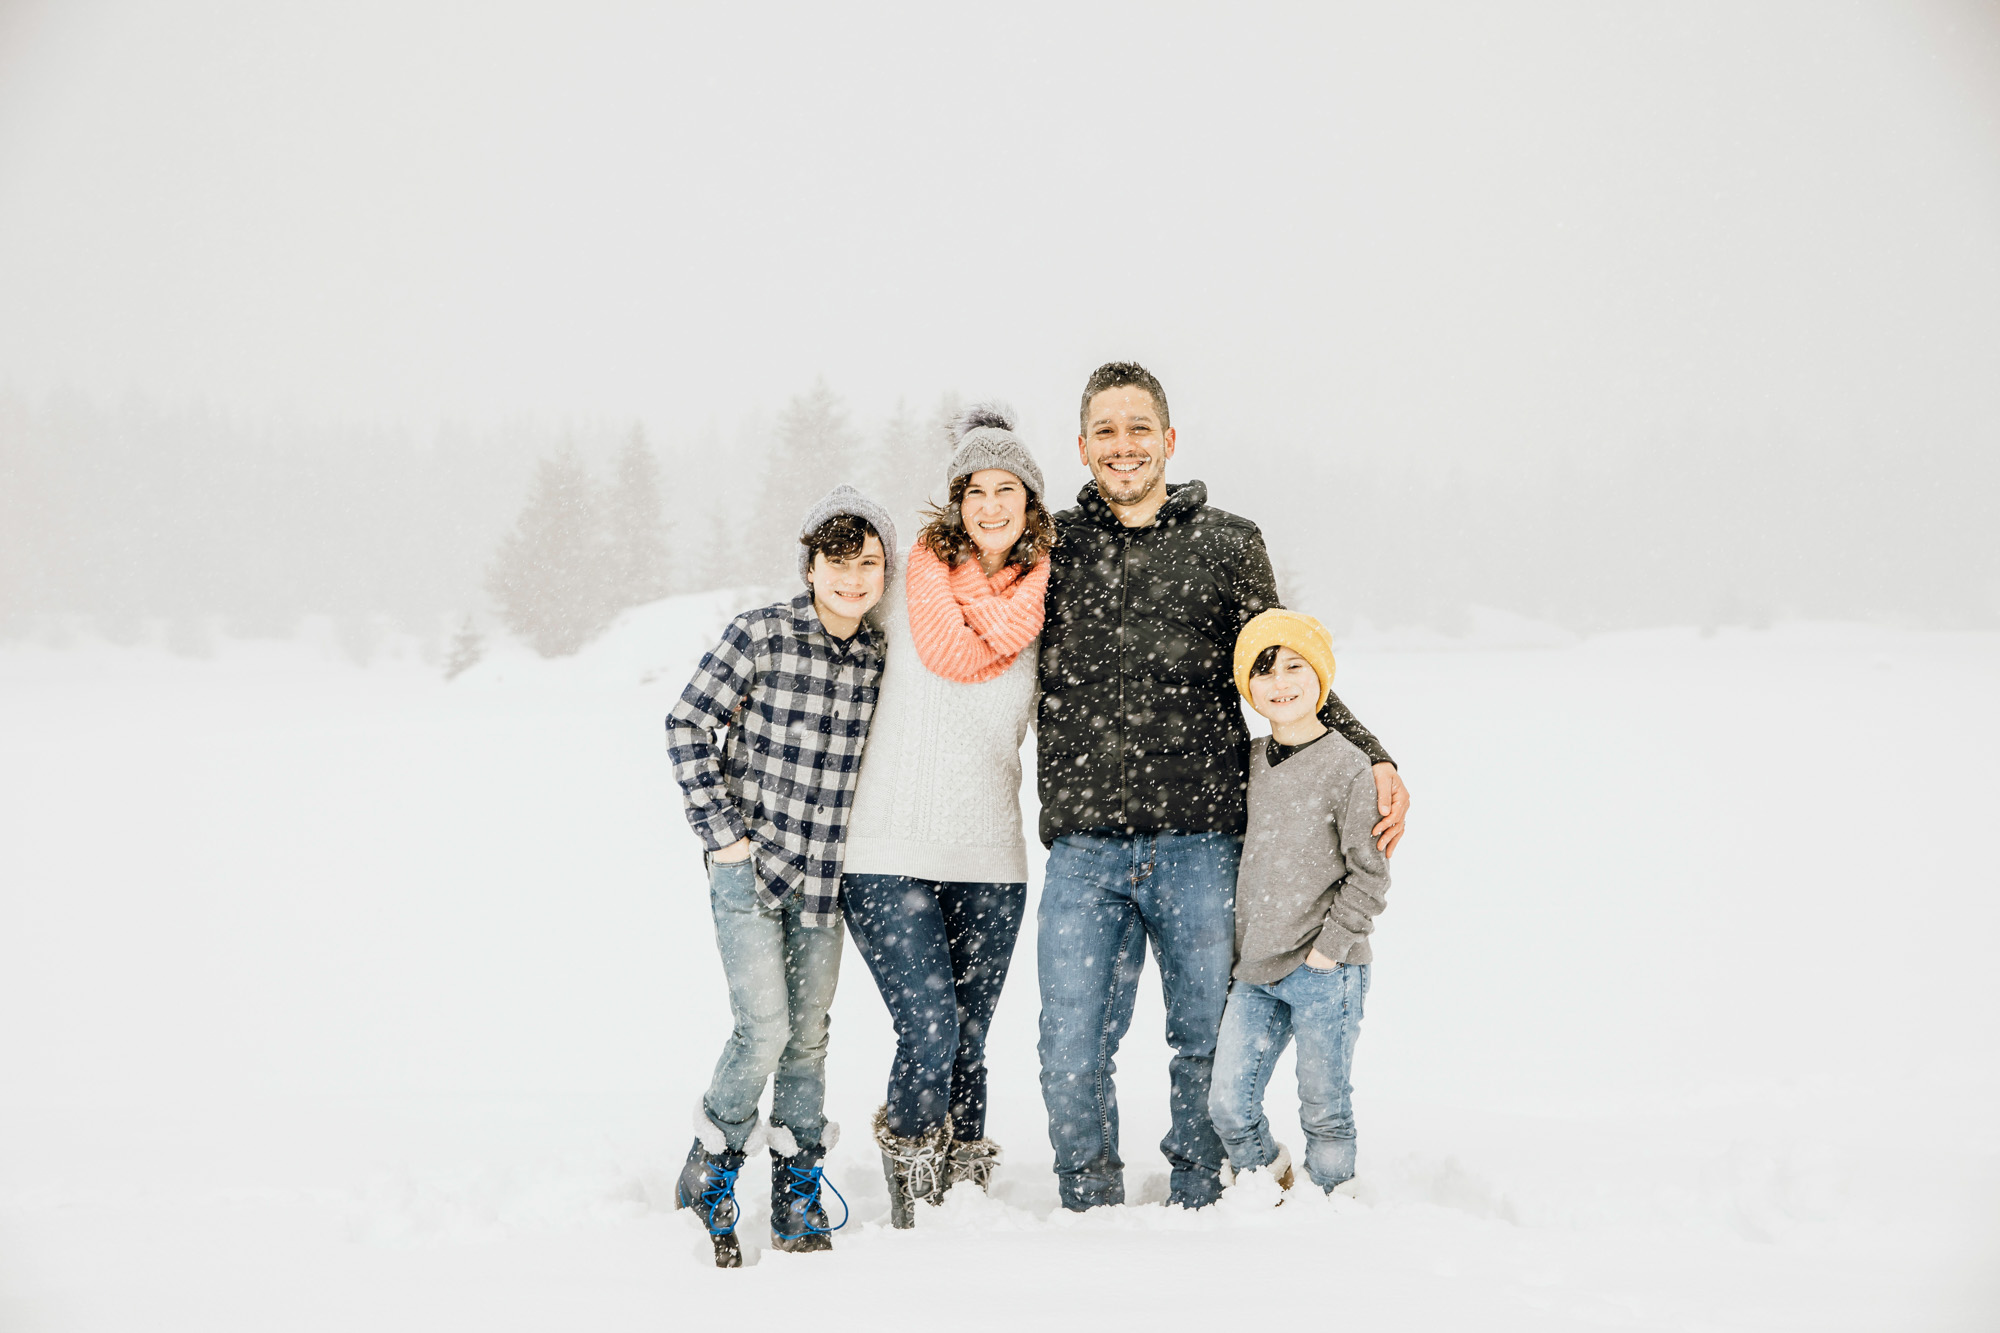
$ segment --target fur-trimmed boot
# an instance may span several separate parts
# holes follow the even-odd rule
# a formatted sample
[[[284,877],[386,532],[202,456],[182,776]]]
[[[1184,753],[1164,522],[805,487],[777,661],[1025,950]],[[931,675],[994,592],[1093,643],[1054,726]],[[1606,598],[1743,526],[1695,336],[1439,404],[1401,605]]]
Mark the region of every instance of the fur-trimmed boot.
[[[1273,1161],[1262,1167],[1250,1168],[1242,1172],[1235,1171],[1226,1159],[1220,1169],[1219,1178],[1221,1185],[1226,1188],[1234,1184],[1241,1178],[1257,1171],[1267,1172],[1278,1184],[1283,1191],[1289,1191],[1295,1182],[1295,1175],[1289,1149],[1281,1141],[1277,1146],[1277,1155]]]
[[[970,1182],[982,1191],[988,1191],[994,1168],[1004,1158],[1000,1145],[986,1137],[974,1140],[952,1139],[949,1146],[949,1157],[946,1178],[946,1187],[963,1182]]]
[[[719,1133],[712,1136],[718,1150],[712,1151],[701,1135],[695,1139],[677,1183],[676,1207],[690,1210],[707,1231],[713,1244],[716,1267],[723,1268],[741,1267],[741,1249],[735,1230],[741,1211],[734,1192],[737,1177],[745,1161],[744,1152],[728,1150]]]
[[[896,1135],[886,1127],[886,1106],[877,1110],[873,1123],[874,1136],[882,1155],[884,1174],[889,1193],[892,1226],[901,1230],[914,1226],[914,1205],[919,1200],[935,1205],[941,1202],[945,1187],[950,1143],[948,1127],[941,1125],[922,1135],[908,1138]]]
[[[772,1160],[771,1234],[773,1247],[781,1251],[802,1253],[831,1250],[831,1233],[848,1221],[845,1200],[823,1175],[823,1160],[838,1139],[838,1126],[829,1121],[819,1144],[800,1149],[788,1127],[773,1124],[767,1138]],[[832,1225],[820,1199],[822,1187],[831,1189],[843,1208],[842,1222]]]

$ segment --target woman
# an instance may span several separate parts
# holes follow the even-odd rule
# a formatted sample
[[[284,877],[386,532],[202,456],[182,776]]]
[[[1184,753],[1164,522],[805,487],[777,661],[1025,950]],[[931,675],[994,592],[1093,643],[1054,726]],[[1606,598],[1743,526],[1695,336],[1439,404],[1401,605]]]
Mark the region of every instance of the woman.
[[[980,405],[954,423],[947,502],[933,510],[876,613],[888,636],[887,660],[849,826],[841,894],[846,922],[891,1012],[898,1041],[885,1104],[874,1118],[895,1227],[910,1227],[917,1199],[938,1203],[948,1185],[966,1179],[985,1189],[1000,1151],[985,1135],[985,1039],[1025,912],[1027,863],[1019,806],[1020,748],[1034,704],[1035,657],[1056,526],[1042,502],[1043,476],[1002,409]]]

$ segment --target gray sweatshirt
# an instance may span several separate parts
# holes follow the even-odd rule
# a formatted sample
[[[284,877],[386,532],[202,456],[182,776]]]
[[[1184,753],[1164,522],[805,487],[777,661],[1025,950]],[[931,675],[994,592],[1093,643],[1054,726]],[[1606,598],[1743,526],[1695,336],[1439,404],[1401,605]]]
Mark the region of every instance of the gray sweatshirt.
[[[1272,766],[1266,739],[1252,744],[1248,796],[1248,822],[1236,891],[1236,979],[1259,984],[1275,983],[1291,973],[1314,947],[1336,963],[1359,964],[1373,960],[1369,940],[1374,917],[1384,909],[1389,879],[1387,861],[1369,833],[1379,817],[1370,759],[1340,734],[1331,732]]]

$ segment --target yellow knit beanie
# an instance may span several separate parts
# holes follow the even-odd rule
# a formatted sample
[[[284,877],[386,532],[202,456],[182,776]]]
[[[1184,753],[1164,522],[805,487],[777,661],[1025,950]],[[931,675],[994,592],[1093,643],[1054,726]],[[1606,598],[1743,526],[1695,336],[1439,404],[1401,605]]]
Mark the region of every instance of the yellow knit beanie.
[[[1249,683],[1252,666],[1264,650],[1275,645],[1288,647],[1307,660],[1319,678],[1321,693],[1318,706],[1324,707],[1336,669],[1330,633],[1320,621],[1304,614],[1282,609],[1263,611],[1247,623],[1239,634],[1234,651],[1234,675],[1236,686],[1246,701],[1250,699]]]

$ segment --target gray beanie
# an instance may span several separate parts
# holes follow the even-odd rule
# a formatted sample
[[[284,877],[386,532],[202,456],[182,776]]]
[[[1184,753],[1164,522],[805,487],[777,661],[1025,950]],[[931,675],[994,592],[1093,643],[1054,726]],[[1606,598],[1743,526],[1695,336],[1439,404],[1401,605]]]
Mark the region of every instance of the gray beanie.
[[[947,469],[947,485],[974,472],[989,468],[1004,469],[1021,479],[1038,499],[1044,495],[1044,476],[1024,443],[1014,432],[1011,409],[997,403],[980,403],[969,408],[952,423],[951,434],[955,447]]]
[[[816,503],[806,516],[799,533],[802,542],[829,519],[842,514],[852,515],[864,520],[874,528],[883,545],[885,561],[885,577],[892,573],[898,547],[894,525],[885,509],[847,484],[840,484]],[[809,580],[813,552],[802,544],[800,548],[799,565],[801,579]]]

